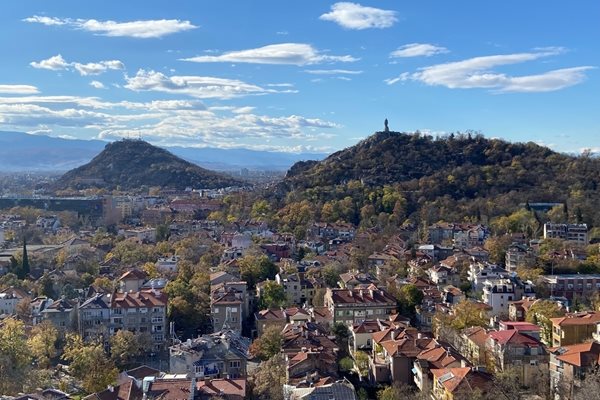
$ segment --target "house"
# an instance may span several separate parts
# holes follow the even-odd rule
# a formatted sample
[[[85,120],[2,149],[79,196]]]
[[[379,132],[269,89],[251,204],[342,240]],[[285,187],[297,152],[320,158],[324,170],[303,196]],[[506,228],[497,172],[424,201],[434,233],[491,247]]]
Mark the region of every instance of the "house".
[[[64,298],[64,297],[55,301],[49,305],[41,312],[42,316],[42,319],[51,322],[57,329],[62,337],[67,332],[76,329],[77,311],[77,305],[75,301],[69,300]]]
[[[110,306],[110,295],[102,293],[98,293],[84,301],[78,308],[78,319],[79,333],[85,342],[100,341],[107,346],[110,337],[109,330],[110,317],[111,313]]]
[[[286,379],[288,383],[295,386],[300,385],[308,379],[316,381],[326,378],[331,378],[334,382],[338,377],[338,367],[335,354],[317,349],[310,349],[304,348],[296,354],[286,354]]]
[[[548,354],[540,341],[515,329],[502,330],[489,333],[486,345],[488,352],[488,364],[493,366],[496,371],[504,371],[509,368],[517,374],[520,380],[521,384],[527,386],[539,379],[547,370],[547,366],[549,358]]]
[[[30,297],[26,292],[21,289],[10,287],[0,292],[0,315],[12,315],[16,314],[17,305],[22,301],[29,301]]]
[[[396,298],[391,295],[386,291],[372,285],[367,289],[334,289],[328,288],[325,297],[324,304],[330,310],[334,323],[341,322],[349,325],[369,319],[384,318],[396,310],[397,304]]]
[[[456,368],[431,369],[434,378],[433,381],[433,388],[431,396],[432,400],[453,400],[457,397],[462,396],[467,396],[471,394],[488,392],[492,386],[493,376],[476,368],[466,367],[458,367]]]
[[[455,286],[460,284],[460,275],[456,269],[440,264],[434,266],[427,270],[427,274],[432,282],[437,285],[455,285]]]
[[[320,380],[318,381],[296,386],[286,385],[284,387],[284,400],[296,400],[329,399],[352,400],[357,400],[358,398],[354,386],[346,380],[332,382],[329,380]]]
[[[422,393],[430,393],[433,388],[433,375],[431,371],[433,369],[460,367],[465,367],[468,363],[466,359],[461,355],[449,344],[437,341],[432,341],[425,350],[418,354],[413,364],[414,383]]]
[[[350,331],[351,335],[349,342],[349,346],[353,352],[361,350],[365,351],[369,351],[372,349],[373,341],[373,333],[381,331],[382,326],[379,320],[366,320],[361,322],[355,323]]]
[[[244,291],[240,290],[236,287],[224,286],[222,290],[214,291],[211,295],[211,316],[214,330],[226,330],[230,329],[241,335],[245,315],[243,310],[245,302],[245,282],[244,284]]]
[[[153,345],[153,350],[157,351],[162,349],[168,337],[167,324],[167,317],[168,297],[166,293],[152,289],[135,292],[115,293],[110,297],[110,314],[109,335],[111,336],[120,330],[128,330],[134,333],[150,335]]]
[[[484,366],[487,364],[486,347],[486,342],[488,337],[488,333],[486,329],[481,327],[471,327],[469,328],[465,328],[461,333],[458,339],[460,353],[465,356],[470,363],[476,366]]]
[[[210,280],[211,288],[225,282],[239,281],[239,277],[224,271],[219,271],[210,274]]]
[[[458,304],[466,299],[465,294],[458,288],[449,284],[448,286],[444,287],[441,293],[443,303],[450,305],[454,305]]]
[[[290,304],[299,305],[306,303],[306,298],[301,282],[302,279],[298,273],[293,273],[289,274],[281,272],[275,275],[275,282],[281,286],[282,286],[286,295],[287,299]]]
[[[158,271],[162,273],[173,273],[177,272],[179,259],[179,256],[173,255],[169,257],[162,257],[158,259],[155,265]]]
[[[243,400],[247,398],[246,382],[246,378],[237,378],[233,379],[227,378],[216,378],[218,379],[201,380],[196,382],[196,399],[201,400],[212,400],[216,398],[221,398],[225,400]]]
[[[543,228],[544,232],[544,239],[552,238],[556,238],[577,243],[579,244],[586,245],[589,243],[588,236],[588,228],[586,224],[549,223],[545,223]]]
[[[453,254],[453,247],[442,246],[438,244],[423,244],[418,246],[418,252],[422,253],[434,262],[440,260],[447,258]]]
[[[511,330],[515,330],[521,333],[533,338],[537,340],[541,340],[541,327],[535,324],[527,322],[500,321],[499,326],[499,331]]]
[[[358,287],[362,288],[366,288],[371,285],[378,285],[380,281],[369,273],[362,273],[358,271],[350,271],[345,273],[340,274],[340,280],[337,284],[342,288],[349,289],[353,289]]]
[[[119,291],[123,293],[132,292],[136,292],[140,290],[146,280],[147,280],[148,276],[144,271],[137,269],[131,269],[121,275],[118,279],[118,283]]]
[[[228,378],[245,377],[247,373],[248,349],[251,341],[232,331],[227,330],[206,335],[175,344],[169,348],[170,360],[170,372],[177,374],[191,374],[197,378]]]
[[[555,393],[564,394],[566,398],[572,398],[577,389],[585,377],[586,373],[597,370],[598,365],[600,362],[600,343],[596,342],[585,343],[555,347],[549,349],[550,355],[550,360],[549,364],[550,374],[551,386]]]
[[[538,299],[530,297],[526,297],[516,301],[509,302],[509,320],[514,321],[525,321],[526,316],[529,309]]]
[[[531,267],[534,263],[536,258],[533,249],[523,244],[512,243],[509,247],[506,252],[505,261],[505,266],[508,271],[515,271],[519,268]]]
[[[312,318],[308,310],[296,307],[292,307],[285,309],[268,309],[259,311],[255,313],[255,319],[257,331],[257,336],[260,337],[269,327],[273,326],[280,330],[282,330],[288,323],[295,324],[300,324],[311,321]]]
[[[43,318],[42,313],[43,310],[54,302],[54,300],[45,296],[39,296],[30,301],[31,317],[31,321],[32,325],[36,325],[42,322]]]
[[[600,312],[584,312],[578,313],[567,314],[563,317],[551,318],[552,326],[552,347],[566,346],[584,342],[593,338],[597,325],[600,321]]]
[[[504,269],[497,266],[493,264],[477,262],[478,263],[471,263],[469,267],[468,274],[468,281],[471,282],[472,287],[475,292],[481,292],[483,288],[484,281],[488,279],[503,278],[508,278],[511,276],[509,272]]]
[[[508,316],[509,306],[509,302],[519,300],[524,296],[530,297],[535,296],[532,283],[524,282],[514,276],[510,278],[489,278],[484,280],[482,286],[483,293],[482,298],[482,302],[488,305],[492,308],[492,315],[497,316],[499,315]]]

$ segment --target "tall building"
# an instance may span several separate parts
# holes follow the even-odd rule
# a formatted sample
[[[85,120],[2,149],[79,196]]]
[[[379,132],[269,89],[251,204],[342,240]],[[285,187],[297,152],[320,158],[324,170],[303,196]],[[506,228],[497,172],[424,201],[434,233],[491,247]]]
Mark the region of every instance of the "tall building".
[[[586,245],[588,244],[588,228],[586,224],[573,224],[561,223],[563,224],[546,223],[544,226],[544,239],[555,238],[574,242]]]

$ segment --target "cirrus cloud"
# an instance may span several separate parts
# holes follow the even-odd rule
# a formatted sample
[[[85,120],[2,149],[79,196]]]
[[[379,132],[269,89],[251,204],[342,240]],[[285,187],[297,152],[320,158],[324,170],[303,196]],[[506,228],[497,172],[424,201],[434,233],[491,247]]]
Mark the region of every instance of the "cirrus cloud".
[[[496,93],[517,92],[546,92],[558,90],[581,83],[586,77],[585,72],[596,67],[585,66],[557,69],[537,74],[514,76],[495,71],[495,67],[517,64],[563,53],[565,50],[561,48],[543,48],[530,52],[476,57],[460,61],[433,65],[421,68],[417,72],[411,73],[405,72],[395,78],[384,80],[389,84],[410,80],[424,83],[430,86],[442,86],[452,89],[470,89],[474,88],[489,89]]]
[[[198,62],[198,63],[221,62],[261,64],[296,65],[300,66],[323,63],[340,62],[353,62],[359,60],[349,55],[335,56],[324,54],[309,44],[299,43],[282,43],[269,45],[258,48],[227,52],[217,56],[207,55],[181,59],[183,61]]]
[[[0,93],[7,94],[27,95],[32,94],[36,94],[40,92],[37,87],[31,85],[9,84],[0,84]]]
[[[372,7],[363,6],[357,3],[347,2],[339,2],[331,5],[331,11],[320,16],[319,19],[334,22],[343,27],[349,29],[361,30],[371,28],[388,28],[394,25],[397,21],[396,12],[391,10],[385,10]]]
[[[34,16],[23,19],[24,22],[39,23],[48,26],[68,26],[75,29],[82,30],[103,36],[116,37],[126,37],[146,39],[149,38],[159,38],[164,36],[198,28],[189,21],[176,19],[146,20],[139,20],[123,22],[118,22],[110,20],[105,21],[101,21],[93,19],[76,19],[51,17],[34,15]]]

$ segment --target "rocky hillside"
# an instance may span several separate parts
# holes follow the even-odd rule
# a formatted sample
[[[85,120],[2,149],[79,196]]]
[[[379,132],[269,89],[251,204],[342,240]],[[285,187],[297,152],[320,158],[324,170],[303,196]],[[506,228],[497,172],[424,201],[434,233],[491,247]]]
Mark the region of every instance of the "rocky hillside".
[[[163,149],[139,140],[122,140],[105,145],[105,149],[88,163],[72,170],[63,175],[55,184],[55,189],[80,189],[92,187],[111,189],[119,187],[124,190],[134,190],[139,188],[155,186],[178,189],[183,189],[187,187],[200,188],[217,188],[244,184],[232,177],[205,169],[184,160]]]

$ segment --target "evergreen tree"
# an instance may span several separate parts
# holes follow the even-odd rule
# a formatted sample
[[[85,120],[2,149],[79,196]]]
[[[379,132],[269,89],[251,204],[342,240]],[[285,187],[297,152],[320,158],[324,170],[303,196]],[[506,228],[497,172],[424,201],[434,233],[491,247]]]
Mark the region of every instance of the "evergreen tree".
[[[23,279],[28,276],[30,272],[30,268],[27,251],[26,242],[26,241],[24,237],[23,244],[23,252],[21,266],[19,273],[19,279]]]

